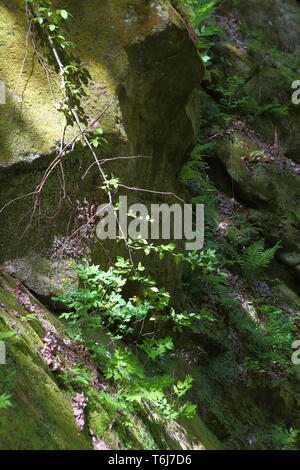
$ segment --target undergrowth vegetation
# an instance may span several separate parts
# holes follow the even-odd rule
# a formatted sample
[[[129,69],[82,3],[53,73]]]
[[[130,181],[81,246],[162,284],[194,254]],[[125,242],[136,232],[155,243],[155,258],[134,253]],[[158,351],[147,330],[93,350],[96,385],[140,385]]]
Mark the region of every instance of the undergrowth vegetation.
[[[107,271],[100,270],[99,266],[91,265],[85,260],[74,268],[82,285],[75,289],[66,282],[65,288],[68,292],[59,294],[53,299],[62,302],[68,307],[68,312],[62,314],[61,318],[67,320],[73,340],[83,342],[92,354],[95,364],[103,370],[103,376],[114,384],[114,396],[106,392],[102,397],[118,408],[133,412],[136,406],[143,401],[149,402],[161,419],[176,419],[181,416],[192,417],[197,407],[187,401],[182,403],[182,398],[191,387],[193,380],[188,374],[183,380],[175,381],[173,377],[167,375],[147,377],[142,364],[136,357],[145,355],[150,362],[160,360],[174,350],[173,336],[161,337],[161,330],[166,330],[163,324],[168,324],[168,332],[190,325],[194,317],[175,313],[174,309],[169,306],[170,296],[164,288],[158,288],[150,276],[143,275],[144,267],[139,263],[136,270],[129,261],[119,257],[115,265]],[[64,373],[63,379],[83,385],[89,383],[89,371],[85,368],[77,368]],[[135,283],[139,288],[140,294],[127,298],[124,291],[128,282]],[[106,345],[98,340],[100,331],[105,331],[107,337],[112,340]],[[130,344],[130,348],[125,346],[121,347],[119,341]]]
[[[268,116],[275,122],[289,113],[290,103],[277,100],[265,102],[258,100],[249,93],[249,83],[255,75],[264,70],[275,69],[288,88],[295,75],[297,61],[293,55],[275,49],[263,49],[264,33],[240,29],[243,35],[248,34],[248,50],[239,53],[247,62],[246,53],[253,61],[253,68],[249,75],[238,74],[233,64],[225,57],[220,57],[214,46],[228,39],[216,20],[218,2],[184,0],[176,3],[187,15],[198,37],[198,46],[207,68],[206,79],[199,93],[198,140],[190,159],[180,173],[181,181],[189,190],[194,204],[200,203],[205,204],[205,250],[188,256],[198,258],[194,265],[185,264],[184,275],[185,294],[189,304],[210,311],[215,322],[197,324],[197,331],[200,335],[202,350],[193,375],[198,392],[197,397],[200,402],[206,403],[210,414],[207,422],[228,448],[295,449],[297,445],[299,418],[296,409],[300,399],[297,370],[291,360],[291,344],[299,334],[299,315],[296,305],[287,302],[278,289],[278,280],[268,276],[268,269],[281,246],[281,241],[271,244],[265,240],[259,224],[248,216],[242,205],[235,202],[232,181],[228,185],[224,184],[226,194],[221,194],[211,177],[210,163],[214,158],[215,137],[234,138],[234,122],[241,123],[248,128],[257,124],[261,116]],[[292,406],[281,413],[274,411],[274,403],[278,402],[277,391]],[[198,22],[198,15],[207,15],[205,22]],[[269,393],[269,403],[262,397]],[[260,410],[260,405],[265,409],[265,417]],[[234,392],[237,386],[240,393]],[[245,403],[238,405],[239,400]]]
[[[267,104],[255,99],[246,89],[251,78],[234,74],[227,76],[222,67],[232,67],[225,59],[216,64],[213,46],[225,37],[215,18],[219,0],[174,0],[172,4],[184,13],[189,33],[196,41],[197,50],[206,68],[205,82],[197,97],[206,92],[207,98],[198,115],[198,140],[189,161],[181,170],[180,179],[190,193],[192,204],[205,204],[205,244],[202,250],[179,253],[174,244],[156,245],[142,239],[126,240],[126,247],[131,255],[137,251],[142,255],[157,255],[163,261],[167,255],[169,263],[180,263],[182,267],[184,292],[181,308],[174,306],[171,295],[154,281],[141,261],[119,257],[106,271],[86,257],[72,267],[78,277],[78,285],[64,280],[63,290],[52,299],[66,310],[59,316],[66,325],[70,338],[87,349],[103,386],[101,397],[120,414],[123,424],[127,427],[133,426],[131,415],[145,409],[148,415],[163,421],[193,418],[197,413],[228,449],[296,449],[300,416],[296,410],[300,400],[299,379],[291,358],[291,346],[300,329],[300,316],[295,305],[288,303],[279,291],[276,279],[270,278],[268,271],[281,247],[281,239],[269,242],[241,204],[234,200],[234,194],[222,194],[211,177],[209,161],[214,157],[214,137],[225,134],[233,121],[238,120],[250,125],[266,113],[272,120],[288,114],[289,105],[276,99]],[[82,124],[88,125],[81,104],[89,74],[70,51],[76,46],[65,38],[65,22],[71,15],[66,9],[55,9],[51,0],[25,0],[29,20],[34,24],[39,47],[46,45],[49,66],[61,75],[63,98],[58,110],[64,114],[66,125],[77,124],[82,135]],[[84,361],[58,372],[59,379],[76,389],[85,391],[94,380],[93,371]],[[298,62],[291,56],[272,48],[262,59],[259,70],[271,63],[287,80],[293,75]],[[112,205],[111,194],[121,186],[118,177],[101,174],[101,187]],[[254,30],[247,53],[254,59],[259,54],[264,35]],[[92,150],[105,142],[100,128],[87,131],[86,143]],[[0,410],[11,406],[9,387],[0,396]],[[28,316],[21,321],[34,321],[34,316]],[[221,207],[220,200],[226,203],[226,212]],[[300,215],[295,212],[295,222],[299,222]],[[0,341],[6,334],[0,333]]]

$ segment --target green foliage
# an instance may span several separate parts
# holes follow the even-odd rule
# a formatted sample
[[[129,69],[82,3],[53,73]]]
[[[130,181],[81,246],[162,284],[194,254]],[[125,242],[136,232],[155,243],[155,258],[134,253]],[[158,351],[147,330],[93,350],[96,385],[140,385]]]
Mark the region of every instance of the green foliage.
[[[283,425],[273,425],[268,433],[264,437],[263,435],[263,439],[269,450],[297,450],[297,445],[296,441],[299,433],[299,430],[291,428],[286,430]]]
[[[45,58],[48,62],[47,67],[52,67],[61,77],[62,82],[61,87],[64,94],[63,99],[57,100],[55,106],[58,111],[64,113],[67,123],[71,125],[75,122],[74,110],[83,124],[88,125],[88,120],[81,103],[83,98],[86,96],[85,87],[88,83],[91,77],[88,71],[81,63],[77,56],[73,54],[72,50],[76,48],[76,44],[66,39],[67,22],[72,16],[70,12],[65,9],[59,9],[55,8],[52,0],[25,0],[26,12],[29,20],[32,24],[32,32],[34,39],[41,47],[44,51]],[[93,145],[103,142],[103,138],[94,135],[92,138]],[[42,56],[39,60],[43,61]]]
[[[59,375],[66,382],[78,385],[87,385],[89,384],[92,377],[91,370],[87,367],[82,364],[83,365],[79,364],[75,367],[70,369],[65,369],[67,370]]]
[[[216,250],[211,248],[206,249],[208,250],[196,251],[190,251],[185,259],[189,264],[192,272],[195,272],[193,280],[201,281],[203,283],[215,284],[219,284],[223,282],[227,279],[227,274],[221,270],[219,266],[220,264],[217,254]]]
[[[17,334],[13,331],[9,331],[7,332],[0,332],[0,340],[8,339],[9,338]]]
[[[147,355],[150,359],[155,359],[156,357],[164,355],[168,350],[173,350],[174,346],[172,337],[166,337],[168,338],[157,339],[153,338],[149,338],[145,340],[144,341],[140,346],[140,347]]]
[[[159,258],[163,259],[167,253],[172,254],[173,256],[176,246],[174,243],[170,243],[161,245],[154,245],[153,243],[149,243],[147,240],[138,238],[140,239],[129,239],[128,241],[128,245],[132,247],[136,250],[142,250],[145,254],[147,256],[151,253],[153,253],[158,254]]]
[[[159,324],[166,321],[172,322],[175,330],[180,316],[169,305],[170,296],[163,288],[159,289],[151,278],[142,274],[145,268],[139,263],[135,269],[128,260],[118,257],[116,264],[106,271],[101,270],[99,266],[91,265],[85,260],[74,268],[81,282],[81,286],[74,289],[71,285],[66,283],[66,292],[58,294],[54,299],[62,302],[68,306],[69,311],[60,315],[71,324],[73,338],[82,341],[91,350],[95,363],[101,366],[105,378],[114,384],[115,395],[105,393],[104,398],[112,404],[126,412],[130,413],[134,411],[136,406],[146,402],[151,402],[152,409],[163,419],[175,419],[181,416],[192,417],[197,406],[187,403],[180,404],[180,400],[190,387],[192,382],[190,377],[178,382],[172,390],[173,377],[167,376],[146,377],[145,373],[136,356],[127,348],[116,347],[112,353],[110,348],[93,340],[102,329],[111,337],[113,346],[116,340],[131,338],[131,342],[144,352],[151,361],[157,361],[175,348],[172,337],[160,338],[155,335],[156,327],[151,337],[143,338],[143,330],[145,322]],[[90,382],[91,376],[90,369],[79,364],[74,368],[67,369],[61,376],[65,381],[85,386]],[[140,294],[126,299],[124,295],[125,285],[132,280],[140,286]],[[189,326],[192,316],[186,319],[185,324]],[[171,395],[176,395],[176,401]],[[203,312],[204,317],[208,312]]]
[[[222,434],[227,448],[244,448],[256,446],[272,449],[295,449],[297,422],[290,420],[281,421],[284,408],[279,410],[272,408],[272,424],[270,428],[269,408],[256,403],[251,390],[255,388],[255,396],[269,392],[274,400],[278,399],[278,390],[289,389],[290,396],[297,400],[299,396],[298,380],[291,361],[291,343],[299,333],[298,314],[290,310],[263,277],[263,270],[270,264],[280,244],[266,249],[264,240],[257,240],[260,229],[250,223],[248,217],[230,213],[219,219],[218,192],[214,186],[207,168],[213,155],[213,139],[217,136],[225,136],[232,132],[230,122],[234,120],[248,123],[253,127],[263,118],[281,118],[287,115],[290,109],[289,101],[283,101],[283,94],[267,103],[263,101],[263,96],[256,99],[248,94],[253,92],[251,79],[258,73],[277,76],[282,84],[287,83],[287,93],[298,69],[294,54],[286,54],[276,50],[264,51],[264,34],[258,30],[253,36],[253,41],[248,51],[256,60],[257,64],[247,76],[233,72],[235,65],[225,58],[215,57],[209,43],[217,43],[220,32],[207,37],[207,48],[199,51],[207,65],[213,60],[220,65],[206,74],[206,80],[202,85],[205,91],[199,91],[199,142],[181,173],[181,179],[191,193],[194,203],[205,203],[206,232],[204,250],[180,257],[184,262],[184,285],[187,302],[196,307],[195,311],[208,309],[208,318],[193,323],[204,350],[196,361],[195,380],[198,386],[198,397],[213,417],[210,421],[212,427]],[[206,2],[182,1],[190,21],[199,38],[198,24],[192,21],[196,16],[196,9]],[[220,231],[219,224],[225,219],[226,227]],[[185,312],[181,312],[179,321],[185,322]],[[218,188],[227,186],[218,180]],[[295,224],[300,221],[295,213]],[[256,152],[251,156],[262,156]],[[244,36],[250,31],[243,31]]]
[[[209,167],[209,166],[206,160],[214,144],[208,143],[206,144],[197,144],[193,150],[189,161],[183,167],[180,172],[180,178],[181,182],[187,185],[192,195],[197,195],[197,200],[193,199],[192,202],[196,204],[197,203],[211,204],[214,197],[214,193],[216,193],[216,189],[205,172]]]
[[[211,38],[219,34],[220,30],[214,19],[214,15],[216,7],[220,2],[220,0],[179,0],[175,3],[185,11],[192,26],[198,38],[197,46],[201,56],[206,64],[211,58],[207,56],[205,51],[212,45]]]
[[[298,79],[298,75],[300,60],[298,56],[294,54],[283,51],[278,49],[274,46],[268,51],[267,56],[265,60],[270,62],[280,73],[285,79],[288,86],[294,81]]]
[[[24,321],[28,322],[29,321],[33,321],[37,319],[37,314],[33,313],[29,313],[23,316],[21,316],[21,320]]]
[[[248,43],[247,51],[250,56],[261,55],[263,45],[263,41],[265,36],[263,31],[262,30],[252,29],[250,32],[250,37]],[[247,31],[244,32],[247,33]]]
[[[181,315],[169,307],[170,295],[164,288],[158,288],[152,277],[141,274],[145,269],[139,262],[135,269],[129,261],[117,256],[117,261],[114,266],[105,271],[94,265],[90,265],[86,259],[82,264],[74,266],[82,285],[74,289],[71,284],[65,283],[66,292],[57,294],[53,299],[60,301],[68,306],[69,311],[62,314],[61,317],[67,319],[71,324],[84,327],[84,331],[101,329],[105,329],[113,339],[121,339],[126,335],[133,332],[133,324],[141,323],[147,320],[152,322],[173,320],[174,324]],[[140,295],[134,295],[126,300],[122,292],[129,281],[134,281],[139,285]]]
[[[245,86],[248,81],[244,78],[237,75],[233,75],[228,77],[222,77],[222,83],[208,85],[208,89],[217,97],[220,110],[217,115],[213,116],[214,126],[223,126],[228,122],[234,119],[241,118],[245,119],[250,123],[256,120],[261,115],[266,114],[270,114],[274,116],[284,116],[288,114],[288,105],[281,104],[276,97],[271,103],[265,104],[260,104],[252,97],[248,95]],[[207,117],[203,124],[208,124],[212,117],[208,116]]]
[[[203,172],[208,168],[208,164],[205,160],[205,153],[212,148],[212,144],[208,143],[209,144],[200,144],[196,145],[191,154],[189,162],[181,169],[180,178],[184,183],[188,183],[194,180],[199,178],[199,173]]]
[[[105,378],[114,380],[115,393],[113,397],[109,394],[105,394],[105,399],[116,406],[128,412],[134,412],[137,406],[144,402],[151,403],[152,411],[156,411],[161,419],[176,419],[180,416],[192,417],[197,407],[187,402],[182,405],[179,404],[179,400],[174,401],[172,397],[172,390],[170,387],[174,380],[171,376],[166,375],[162,376],[145,377],[144,369],[139,365],[136,357],[129,350],[117,348],[111,356],[104,370]],[[179,398],[183,397],[190,387],[193,380],[187,377],[183,383],[179,382],[173,386],[173,393]],[[145,348],[146,353],[150,352],[149,358],[154,359],[158,356],[153,354],[153,348],[149,352],[148,343]],[[163,351],[160,351],[160,355],[165,354],[168,348]],[[182,392],[179,397],[176,389]]]
[[[188,390],[192,387],[193,380],[191,376],[188,375],[185,379],[184,381],[178,381],[176,385],[173,386],[174,393],[179,397],[181,397],[185,395]]]
[[[118,178],[113,175],[110,176],[112,177],[108,177],[106,176],[105,184],[103,184],[100,188],[104,190],[106,192],[110,192],[113,190],[114,190],[118,189],[120,181],[119,178]],[[93,145],[95,146],[94,143]],[[98,139],[98,137],[96,138]],[[98,142],[98,140],[96,141]]]
[[[300,225],[300,213],[296,212],[292,210],[291,212],[293,215],[297,223]]]
[[[10,395],[5,393],[0,395],[0,410],[3,409],[7,408],[11,406],[12,406],[12,404],[10,400]]]
[[[249,37],[249,44],[247,50],[249,55],[261,60],[261,67],[271,67],[278,70],[278,76],[283,77],[286,81],[287,86],[298,78],[298,74],[300,59],[294,54],[283,50],[279,50],[276,45],[267,50],[264,46],[265,34],[262,30],[253,29],[250,31],[244,31]]]
[[[0,410],[13,406],[10,400],[11,396],[11,382],[16,372],[12,370],[9,372],[6,370],[3,370],[4,366],[6,369],[6,365],[2,365],[2,370],[0,365],[0,384],[1,388],[0,399]],[[14,331],[4,331],[6,332],[0,331],[0,341],[6,340],[18,334]],[[0,424],[5,424],[3,423],[0,416]]]
[[[167,320],[170,316],[169,311],[169,304],[170,296],[164,288],[158,288],[150,276],[145,276],[140,273],[145,269],[140,263],[135,270],[128,260],[118,257],[115,266],[106,271],[102,271],[99,266],[91,265],[86,260],[74,268],[82,282],[82,287],[72,289],[70,285],[66,283],[67,293],[58,295],[53,299],[63,302],[69,307],[70,311],[62,314],[62,318],[69,320],[71,324],[83,327],[85,332],[104,328],[113,339],[120,339],[134,331],[133,324],[142,323],[147,317],[149,321],[155,322],[159,319]],[[126,300],[121,293],[128,281],[135,281],[140,285],[141,291],[140,297],[136,295]]]
[[[240,250],[249,243],[250,239],[256,236],[259,231],[257,226],[249,222],[248,218],[243,214],[235,214],[233,223],[229,224],[226,230],[228,242],[230,245],[234,246],[235,249]],[[226,243],[224,240],[224,246],[226,251]]]
[[[1,394],[0,395],[0,410],[3,409],[10,407],[12,404],[10,400],[11,395],[8,393],[3,393]],[[17,334],[13,331],[9,331],[5,332],[0,332],[0,341],[10,338]],[[8,375],[4,376],[4,379],[0,376],[1,387],[2,389],[2,385],[4,385],[4,389],[6,388],[5,386],[7,385],[13,374]]]
[[[245,248],[241,254],[231,247],[231,251],[233,256],[240,267],[242,274],[246,279],[251,280],[258,277],[261,273],[263,269],[267,267],[271,262],[280,246],[279,242],[274,246],[268,249],[264,249],[265,242],[264,239],[259,239],[250,244],[247,248]]]
[[[91,135],[90,142],[96,149],[99,146],[104,143],[108,143],[106,139],[102,136],[103,132],[103,130],[102,128],[98,128],[89,132],[90,137]]]
[[[106,379],[113,379],[115,384],[115,397],[105,393],[106,400],[127,412],[135,412],[136,406],[144,402],[150,402],[152,406],[152,414],[154,411],[158,415],[160,419],[169,420],[174,420],[182,416],[190,418],[195,414],[196,406],[187,402],[182,405],[179,404],[179,398],[182,398],[192,386],[192,378],[188,376],[183,382],[179,381],[171,389],[170,387],[173,382],[173,378],[167,375],[162,376],[146,377],[142,368],[133,354],[127,350],[117,348],[114,352],[108,362],[104,372]],[[153,359],[152,350],[151,350],[150,355]],[[176,396],[176,401],[172,396]]]
[[[210,81],[212,76],[219,75],[219,71],[212,67],[213,62],[210,50],[216,40],[222,37],[222,31],[215,20],[214,14],[215,16],[216,8],[221,1],[222,0],[173,0],[173,2],[177,8],[181,11],[184,17],[188,19],[187,28],[190,36],[195,43],[200,57],[205,68],[205,76],[206,80]]]
[[[277,306],[267,304],[263,304],[258,307],[260,312],[265,316],[265,321],[263,327],[264,338],[267,350],[261,354],[259,360],[260,364],[270,367],[270,364],[275,365],[286,366],[287,368],[291,368],[291,345],[299,327],[299,320],[298,316],[291,316],[281,308]]]
[[[184,311],[180,313],[175,313],[174,309],[170,312],[175,314],[172,315],[175,323],[174,331],[178,331],[182,332],[184,328],[189,327],[193,322],[193,324],[197,324],[197,320],[202,322],[204,321],[214,323],[216,320],[212,314],[204,309],[201,309],[199,313],[190,312]]]

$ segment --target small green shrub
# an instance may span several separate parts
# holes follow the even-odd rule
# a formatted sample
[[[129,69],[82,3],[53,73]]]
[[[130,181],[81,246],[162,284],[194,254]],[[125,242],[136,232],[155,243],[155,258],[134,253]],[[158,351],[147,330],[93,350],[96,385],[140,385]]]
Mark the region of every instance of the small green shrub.
[[[131,338],[131,342],[147,355],[149,360],[154,361],[166,355],[175,348],[172,336],[162,338],[158,337],[160,323],[168,321],[173,325],[173,330],[190,325],[192,320],[198,316],[186,314],[184,324],[181,316],[169,307],[170,295],[163,289],[159,289],[150,277],[142,274],[145,268],[139,263],[135,269],[128,260],[118,257],[116,264],[106,271],[101,270],[99,266],[91,265],[85,260],[74,268],[78,275],[81,283],[80,287],[74,288],[66,282],[66,292],[58,294],[54,299],[63,302],[70,310],[60,315],[70,323],[73,338],[82,341],[90,349],[95,364],[101,366],[105,378],[113,383],[114,394],[104,393],[104,399],[130,414],[143,402],[151,402],[151,407],[161,419],[176,419],[180,416],[192,417],[197,407],[187,402],[181,404],[181,399],[191,386],[193,380],[188,376],[184,381],[175,383],[170,375],[147,377],[136,356],[128,348],[113,347],[116,340]],[[79,364],[74,368],[70,368],[60,376],[66,381],[84,386],[89,385],[91,378],[91,369]],[[123,291],[128,281],[135,281],[140,287],[140,294],[126,299]],[[110,337],[113,350],[105,345],[93,340],[101,329]],[[143,335],[143,329],[145,321],[156,324],[152,336],[145,339]],[[207,316],[208,312],[202,312],[202,317]]]

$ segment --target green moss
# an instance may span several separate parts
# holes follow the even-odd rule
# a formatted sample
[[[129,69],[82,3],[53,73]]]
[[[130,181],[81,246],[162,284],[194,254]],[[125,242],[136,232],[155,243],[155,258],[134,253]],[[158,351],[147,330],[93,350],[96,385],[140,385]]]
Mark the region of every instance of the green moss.
[[[33,65],[31,43],[29,40],[28,59],[22,72],[22,64],[25,52],[26,19],[24,13],[14,7],[7,7],[1,4],[0,9],[1,24],[0,33],[0,78],[5,84],[7,88],[7,101],[5,105],[1,105],[0,124],[1,162],[16,161],[27,153],[34,153],[46,151],[59,139],[60,131],[60,123],[56,112],[52,105],[52,98],[47,84],[47,80],[43,74],[42,70],[36,62]]]
[[[249,158],[253,152],[258,151],[257,145],[246,137],[237,133],[232,136],[231,140],[221,140],[217,142],[215,149],[217,155],[226,167],[230,175],[238,185],[240,190],[251,199],[255,198],[262,201],[269,201],[273,196],[273,192],[269,180],[259,173],[256,168],[250,167],[247,163],[247,158]]]
[[[78,46],[75,51],[89,71],[92,78],[87,89],[87,98],[83,104],[87,114],[91,119],[95,119],[107,105],[112,104],[101,120],[101,126],[108,132],[120,132],[124,134],[116,90],[117,86],[125,79],[128,71],[128,62],[125,48],[128,44],[144,38],[164,29],[170,20],[180,26],[181,21],[179,16],[166,0],[161,7],[158,2],[152,7],[146,2],[122,0],[116,3],[108,0],[103,1],[100,8],[97,0],[91,0],[83,4],[75,5],[73,1],[66,1],[65,6],[73,13],[73,20],[69,20],[70,28],[70,37]],[[9,163],[20,160],[26,155],[43,153],[54,147],[60,140],[63,122],[63,117],[52,104],[53,99],[46,76],[34,56],[30,39],[26,50],[26,33],[28,28],[24,11],[13,4],[6,2],[0,6],[1,27],[0,32],[0,78],[7,86],[7,103],[1,106],[0,122],[1,164]],[[77,129],[67,129],[66,140],[70,139]],[[59,100],[61,92],[55,88],[55,98]],[[23,67],[25,52],[27,57]],[[55,79],[59,82],[59,77],[54,75]]]
[[[39,354],[39,349],[43,347],[41,340],[45,335],[44,321],[53,327],[62,338],[67,334],[64,325],[29,294],[32,304],[41,309],[35,321],[25,321],[21,319],[28,313],[17,300],[16,288],[23,290],[22,285],[6,274],[2,274],[0,286],[0,331],[15,331],[16,335],[6,340],[7,352],[7,364],[0,366],[0,375],[1,393],[10,393],[12,406],[2,411],[0,419],[0,449],[31,449],[35,450],[58,449],[91,449],[91,440],[87,433],[88,427],[100,439],[113,449],[165,449],[220,448],[220,444],[199,418],[181,423],[158,421],[145,406],[126,416],[106,401],[102,392],[88,384],[83,391],[89,402],[85,411],[86,427],[84,432],[78,432],[72,410],[71,399],[75,392],[71,384],[63,385],[52,372]],[[110,384],[105,382],[106,391],[110,393]],[[131,426],[126,425],[126,420]]]
[[[149,422],[147,427],[134,415],[126,417],[115,409],[115,407],[107,402],[104,397],[102,392],[94,389],[89,389],[87,393],[89,403],[87,411],[89,423],[95,434],[99,436],[103,436],[103,440],[112,448],[131,449],[141,450],[146,449],[156,449],[157,447],[149,431],[151,428]],[[125,420],[132,424],[132,427],[124,425]]]
[[[292,252],[296,257],[300,250],[299,239],[299,232],[294,213],[298,211],[300,200],[300,180],[290,167],[282,168],[276,161],[264,161],[266,157],[262,153],[256,162],[251,162],[252,155],[259,150],[255,142],[242,134],[236,133],[229,139],[223,139],[217,142],[215,149],[217,155],[226,168],[234,183],[235,191],[239,195],[253,207],[250,211],[253,219],[258,225],[265,236],[272,243],[281,241],[283,248],[279,256],[283,260]]]
[[[194,442],[193,450],[222,450],[223,447],[221,443],[213,432],[211,432],[207,426],[206,426],[198,414],[191,420],[184,420],[183,423],[184,429],[185,429],[190,441]]]
[[[73,416],[70,398],[58,386],[53,375],[42,359],[37,350],[42,344],[38,335],[30,322],[22,322],[19,318],[19,314],[24,316],[29,312],[24,311],[12,294],[0,288],[0,300],[2,306],[0,310],[0,331],[6,331],[8,324],[13,332],[13,329],[17,330],[17,334],[6,341],[7,351],[7,363],[0,366],[0,382],[3,389],[11,395],[11,401],[13,406],[1,412],[0,435],[0,449],[16,450],[31,449],[35,450],[58,449],[91,449],[90,439],[78,432]],[[51,315],[46,319],[51,320]],[[40,326],[39,332],[43,331]]]

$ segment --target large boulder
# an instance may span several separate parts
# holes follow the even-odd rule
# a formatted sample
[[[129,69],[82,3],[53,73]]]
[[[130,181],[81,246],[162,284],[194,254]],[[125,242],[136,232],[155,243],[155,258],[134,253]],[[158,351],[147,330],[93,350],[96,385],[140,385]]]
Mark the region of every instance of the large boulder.
[[[108,162],[104,169],[107,174],[115,173],[125,185],[164,192],[173,192],[182,196],[182,191],[176,181],[177,172],[193,142],[192,101],[193,90],[199,85],[203,74],[203,67],[181,18],[168,1],[123,0],[118,2],[106,0],[99,5],[96,0],[91,0],[79,5],[67,0],[64,5],[72,14],[69,36],[78,45],[75,52],[91,75],[82,106],[91,122],[108,106],[99,123],[108,143],[96,149],[98,158],[128,157],[133,156],[137,158]],[[15,3],[4,1],[0,7],[1,18],[0,49],[1,56],[0,79],[6,86],[6,104],[1,105],[0,126],[1,170],[0,209],[1,230],[0,262],[7,262],[8,271],[17,273],[30,288],[41,294],[41,275],[43,279],[42,291],[45,291],[45,275],[36,271],[37,266],[45,266],[55,237],[63,236],[75,226],[78,213],[74,203],[90,208],[106,201],[106,197],[99,189],[101,177],[96,167],[92,166],[93,158],[85,145],[80,142],[63,157],[61,169],[52,173],[45,184],[38,210],[31,218],[35,197],[22,197],[34,190],[57,153],[61,136],[63,119],[53,103],[53,97],[43,70],[34,56],[30,39],[26,33],[28,28],[24,12]],[[174,197],[134,191],[127,192],[133,202],[177,202]],[[164,274],[153,263],[154,271],[161,273],[160,279],[168,279],[173,286],[177,285],[180,272],[166,263]],[[96,261],[106,260],[105,249],[91,243]],[[66,142],[77,133],[76,127],[69,127],[65,137]],[[113,243],[115,254],[121,252]],[[60,99],[59,92],[54,98]]]
[[[216,19],[218,23],[224,30],[224,34],[212,49],[214,65],[222,73],[212,75],[213,84],[225,89],[233,78],[241,79],[240,86],[232,100],[240,96],[245,97],[244,106],[240,105],[238,117],[212,139],[215,144],[215,154],[225,168],[231,180],[230,185],[231,191],[245,203],[254,222],[260,226],[263,235],[273,244],[280,240],[282,247],[277,254],[278,260],[289,270],[299,290],[299,278],[298,271],[300,247],[299,243],[300,185],[300,148],[299,134],[300,116],[299,105],[292,104],[292,81],[298,79],[298,67],[295,53],[300,47],[300,41],[295,32],[300,28],[300,6],[298,1],[292,0],[284,2],[280,0],[236,2],[229,0],[222,3],[218,9]],[[219,106],[223,95],[206,84],[200,95],[199,100],[204,117],[213,115],[218,116],[225,109]],[[234,110],[229,106],[226,113],[234,114]]]
[[[231,0],[227,0],[220,5],[218,21],[221,26],[225,26],[225,38],[215,48],[216,58],[223,73],[227,76],[237,75],[245,78],[244,88],[251,97],[255,99],[261,107],[267,107],[276,102],[280,105],[289,107],[287,114],[265,113],[257,118],[254,123],[255,128],[268,143],[273,144],[275,140],[285,154],[296,162],[300,162],[299,145],[300,106],[292,103],[292,82],[299,79],[298,73],[299,65],[295,59],[300,48],[300,41],[297,32],[300,27],[300,4],[295,0],[270,0],[263,2],[256,0],[250,0],[246,2],[235,2]]]

